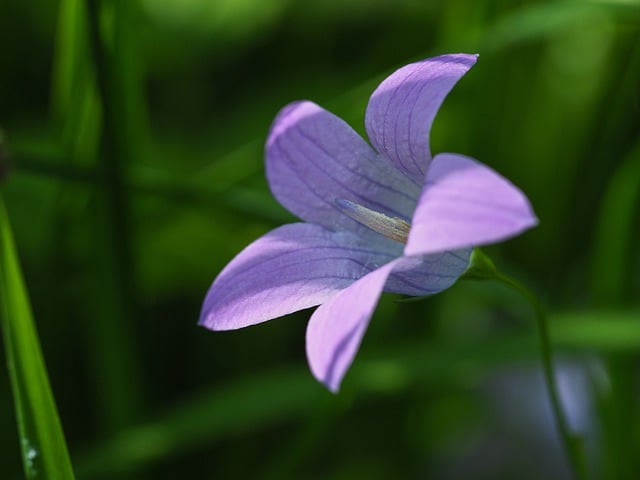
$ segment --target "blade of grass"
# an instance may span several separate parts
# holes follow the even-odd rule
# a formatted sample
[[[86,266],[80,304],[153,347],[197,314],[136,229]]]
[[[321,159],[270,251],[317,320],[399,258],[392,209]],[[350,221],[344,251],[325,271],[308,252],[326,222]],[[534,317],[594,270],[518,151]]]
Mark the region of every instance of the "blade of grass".
[[[626,23],[636,21],[640,18],[640,9],[637,4],[630,2],[596,1],[582,1],[567,0],[554,2],[536,2],[511,11],[498,19],[486,30],[482,43],[483,50],[494,51],[506,49],[517,43],[536,40],[565,30],[574,25],[597,18]]]
[[[19,263],[7,214],[0,196],[0,316],[9,372],[13,393],[24,468],[26,478],[73,479],[74,475],[57,410],[49,382],[30,306]]]

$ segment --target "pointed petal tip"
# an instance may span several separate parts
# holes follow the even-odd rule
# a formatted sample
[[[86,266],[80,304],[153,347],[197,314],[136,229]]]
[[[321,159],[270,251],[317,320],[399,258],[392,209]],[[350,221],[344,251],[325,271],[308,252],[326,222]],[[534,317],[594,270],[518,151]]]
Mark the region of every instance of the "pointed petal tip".
[[[207,326],[208,321],[209,313],[206,309],[206,299],[205,297],[205,301],[201,309],[198,319],[197,325],[202,327],[209,328],[208,324]]]
[[[328,390],[332,394],[337,395],[340,391],[340,389],[342,378],[330,378],[315,369],[313,363],[309,361],[310,370],[314,378]]]
[[[210,313],[202,313],[199,318],[198,323],[197,321],[197,326],[213,331],[221,331],[226,329],[219,327]]]
[[[488,234],[484,237],[474,242],[461,239],[456,239],[445,242],[440,242],[432,247],[428,246],[418,241],[409,241],[405,247],[404,252],[404,256],[412,256],[430,254],[466,248],[473,248],[500,243],[516,237],[535,227],[539,224],[538,219],[532,212],[530,216],[525,216],[518,221],[513,222],[507,229],[501,232],[496,232],[492,234]]]
[[[535,214],[531,208],[530,210],[530,216],[527,221],[524,222],[523,231],[538,226],[540,223],[539,219]]]
[[[516,236],[526,231],[539,225],[539,220],[535,213],[531,204],[528,199],[524,193],[518,190],[520,194],[522,203],[522,208],[520,220],[518,225],[513,229],[513,233],[505,235],[505,239],[507,239]]]
[[[539,224],[539,220],[531,210],[527,212],[523,212],[522,217],[518,223],[515,223],[511,231],[504,234],[503,238],[495,240],[497,242],[504,241],[519,235],[530,229],[535,227]]]
[[[340,383],[334,384],[330,384],[322,382],[329,391],[331,393],[334,395],[335,395],[339,394],[340,390]]]
[[[444,54],[436,57],[428,58],[416,63],[422,63],[436,65],[440,63],[449,64],[459,64],[465,66],[467,70],[475,65],[480,55],[476,53],[471,54],[469,53],[455,53],[453,54]]]
[[[468,63],[472,65],[476,62],[479,57],[479,53],[459,53],[455,54],[446,54],[435,58],[439,58],[456,59],[461,60],[466,63]]]

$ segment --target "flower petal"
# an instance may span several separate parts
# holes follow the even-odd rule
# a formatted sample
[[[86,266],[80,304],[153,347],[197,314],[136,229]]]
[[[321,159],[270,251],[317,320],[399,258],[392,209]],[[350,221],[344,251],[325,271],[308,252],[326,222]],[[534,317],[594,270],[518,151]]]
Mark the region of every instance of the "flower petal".
[[[527,198],[521,191],[506,179],[488,167],[470,158],[461,155],[446,153],[435,156],[427,174],[425,185],[412,220],[412,225],[405,250],[405,255],[425,254],[475,246],[500,241],[518,234],[536,225],[537,221]]]
[[[365,122],[367,134],[374,147],[417,184],[421,185],[430,162],[429,134],[433,120],[444,99],[456,83],[476,63],[477,55],[461,54],[453,54],[436,57],[407,65],[397,70],[382,82],[371,96],[366,112]]]
[[[395,265],[400,259],[388,263],[366,275],[319,307],[311,317],[306,331],[306,348],[309,365],[314,376],[334,393],[338,391],[342,379],[355,356],[388,276]]]
[[[385,160],[379,157],[369,145],[343,120],[309,101],[291,103],[281,110],[274,121],[266,145],[266,173],[272,192],[282,205],[303,220],[319,224],[331,229],[343,229],[365,233],[369,230],[343,214],[335,203],[336,199],[344,199],[392,216],[410,218],[419,194],[419,189]]]
[[[384,291],[413,296],[423,296],[435,294],[452,286],[463,273],[467,270],[472,250],[471,248],[461,250],[410,257],[405,257],[397,262],[384,287]]]
[[[200,318],[200,324],[212,330],[224,330],[235,329],[255,324],[322,303],[370,271],[396,257],[398,252],[374,251],[369,247],[360,243],[360,239],[353,234],[344,232],[336,233],[317,225],[297,223],[279,227],[253,242],[231,261],[212,284],[205,299]]]

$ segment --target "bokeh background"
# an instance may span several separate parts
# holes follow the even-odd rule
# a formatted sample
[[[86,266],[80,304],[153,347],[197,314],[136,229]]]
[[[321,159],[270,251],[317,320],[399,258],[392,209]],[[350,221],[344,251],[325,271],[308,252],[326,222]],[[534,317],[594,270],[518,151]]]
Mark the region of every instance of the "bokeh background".
[[[440,295],[411,304],[385,294],[339,396],[330,395],[307,371],[303,338],[308,311],[239,331],[214,333],[196,326],[201,302],[213,278],[242,247],[268,230],[294,219],[271,197],[263,173],[263,145],[272,118],[286,102],[309,98],[344,118],[361,133],[367,98],[381,79],[404,63],[444,53],[480,53],[479,61],[446,99],[432,131],[432,150],[465,153],[497,169],[527,193],[541,221],[538,228],[487,251],[501,269],[519,279],[540,295],[550,311],[560,387],[572,427],[584,433],[593,478],[638,479],[640,468],[640,1],[430,0],[62,0],[0,1],[0,128],[9,168],[0,188],[12,222],[48,370],[77,475],[83,479],[157,478],[346,479],[526,479],[571,478],[543,388],[535,326],[529,305],[502,285],[464,280]],[[0,470],[2,478],[21,478],[22,470],[8,375],[0,373]]]

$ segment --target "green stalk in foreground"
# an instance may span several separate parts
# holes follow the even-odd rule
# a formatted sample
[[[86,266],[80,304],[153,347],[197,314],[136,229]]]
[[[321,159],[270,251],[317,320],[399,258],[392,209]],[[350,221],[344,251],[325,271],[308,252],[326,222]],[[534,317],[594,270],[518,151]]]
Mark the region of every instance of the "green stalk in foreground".
[[[543,372],[556,425],[566,451],[570,465],[577,480],[586,480],[588,477],[582,439],[571,431],[566,418],[558,391],[551,349],[551,342],[549,332],[548,318],[545,309],[535,295],[514,279],[498,271],[490,258],[477,248],[473,252],[470,269],[465,273],[465,278],[484,280],[495,280],[518,292],[531,306],[534,311],[539,338]]]
[[[13,392],[22,456],[26,478],[30,479],[65,480],[75,478],[42,355],[29,301],[23,279],[7,214],[0,196],[0,321],[7,359],[7,364]]]

